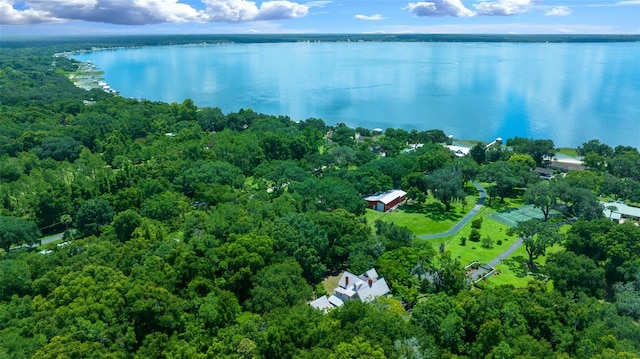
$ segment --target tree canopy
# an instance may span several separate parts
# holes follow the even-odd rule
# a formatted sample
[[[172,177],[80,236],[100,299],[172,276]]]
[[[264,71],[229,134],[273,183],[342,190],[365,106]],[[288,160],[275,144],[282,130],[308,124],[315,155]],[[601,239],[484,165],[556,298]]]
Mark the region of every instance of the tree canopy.
[[[611,150],[592,142],[582,148],[598,156],[592,169],[537,185],[529,159],[545,161],[553,151],[550,141],[515,139],[510,148],[476,146],[469,158],[458,159],[443,145],[450,141],[441,130],[386,129],[383,133],[312,118],[299,121],[243,109],[227,113],[218,108],[199,107],[189,98],[174,104],[120,97],[97,89],[88,91],[75,87],[68,77],[78,69],[76,60],[53,54],[97,47],[193,43],[194,38],[164,37],[19,42],[4,41],[0,53],[0,270],[0,358],[142,358],[165,357],[200,358],[390,358],[633,357],[639,355],[640,229],[631,223],[618,225],[602,217],[597,195],[607,194],[626,201],[636,197],[638,154],[624,145]],[[539,262],[540,276],[518,286],[472,285],[459,257],[430,239],[417,238],[415,233],[383,216],[379,222],[371,221],[364,197],[379,191],[404,188],[415,202],[440,201],[447,209],[474,188],[464,185],[474,179],[485,182],[491,196],[507,201],[526,199],[548,213],[555,206],[572,221],[560,230],[549,222],[522,222],[514,229],[524,243],[530,263]],[[392,295],[369,302],[349,301],[325,314],[307,304],[328,291],[325,285],[345,270],[359,274],[374,267],[390,288]],[[37,245],[42,236],[64,232],[65,239],[37,248],[20,248],[22,244]],[[543,263],[541,256],[553,244],[559,244]],[[232,41],[254,41],[238,35]]]

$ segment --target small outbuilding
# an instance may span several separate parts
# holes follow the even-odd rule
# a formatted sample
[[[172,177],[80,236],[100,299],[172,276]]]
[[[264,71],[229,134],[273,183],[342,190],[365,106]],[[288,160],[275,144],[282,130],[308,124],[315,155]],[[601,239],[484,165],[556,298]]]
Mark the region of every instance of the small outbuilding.
[[[374,195],[364,198],[367,202],[369,208],[382,212],[386,212],[392,209],[401,203],[401,202],[406,200],[406,192],[401,190],[393,190],[385,192],[377,193]]]

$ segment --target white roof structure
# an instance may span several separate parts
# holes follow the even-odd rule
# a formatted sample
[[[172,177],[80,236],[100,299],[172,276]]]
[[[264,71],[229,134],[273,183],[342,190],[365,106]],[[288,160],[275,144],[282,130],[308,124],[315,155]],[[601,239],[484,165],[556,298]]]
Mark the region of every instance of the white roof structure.
[[[370,302],[374,300],[378,297],[383,296],[389,293],[389,288],[384,278],[373,282],[370,286],[365,284],[365,285],[361,287],[358,291],[358,296],[362,302]]]
[[[344,303],[342,300],[334,295],[331,295],[328,300],[333,306],[338,307],[343,305]]]
[[[378,275],[376,270],[373,268],[369,270],[363,275],[366,276],[368,278],[375,280],[379,279],[378,278]]]
[[[379,278],[376,270],[373,268],[358,276],[345,270],[338,283],[338,287],[335,287],[334,294],[329,297],[323,296],[309,303],[313,307],[322,310],[326,312],[331,309],[337,307],[341,307],[345,301],[355,300],[359,300],[366,303],[371,302],[377,298],[388,294],[390,290],[384,278]]]
[[[461,157],[466,156],[469,152],[471,148],[467,147],[457,146],[452,145],[448,145],[447,148],[453,152],[456,156]]]
[[[309,304],[313,307],[320,310],[327,311],[332,308],[333,308],[333,306],[327,298],[327,297],[323,295],[311,302]]]
[[[366,197],[365,199],[366,201],[375,202],[380,202],[385,204],[389,204],[390,203],[394,200],[398,198],[406,195],[406,192],[401,190],[393,190],[385,192]]]
[[[356,293],[355,289],[353,285],[352,285],[347,288],[339,287],[337,287],[335,288],[335,292],[343,295],[344,297],[353,298]]]
[[[603,214],[608,218],[616,220],[620,220],[623,216],[635,218],[640,219],[640,208],[636,207],[629,206],[621,202],[601,202],[604,207]],[[615,205],[616,209],[612,211],[606,208]]]

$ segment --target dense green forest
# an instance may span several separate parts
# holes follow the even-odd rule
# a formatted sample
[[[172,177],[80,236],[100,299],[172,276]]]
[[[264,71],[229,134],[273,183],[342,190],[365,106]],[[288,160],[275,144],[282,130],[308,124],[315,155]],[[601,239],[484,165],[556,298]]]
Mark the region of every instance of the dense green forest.
[[[91,48],[81,40],[66,42],[2,42],[0,57],[0,358],[581,358],[638,358],[640,354],[640,228],[631,221],[618,225],[602,214],[601,198],[640,204],[640,153],[630,146],[611,147],[594,139],[576,149],[588,167],[544,182],[531,169],[545,164],[557,152],[551,140],[514,138],[497,147],[474,146],[467,157],[459,158],[441,144],[449,141],[442,131],[386,129],[383,134],[311,118],[296,123],[286,116],[269,116],[246,109],[224,115],[218,108],[200,108],[190,100],[171,104],[118,97],[96,89],[88,91],[75,87],[67,77],[79,64],[53,53]],[[471,180],[482,182],[489,196],[488,204],[497,208],[512,197],[534,205],[544,213],[544,220],[523,221],[511,230],[526,243],[528,265],[542,272],[521,286],[469,283],[462,263],[445,248],[390,222],[367,222],[364,196],[398,187],[406,190],[409,202],[441,201],[445,212],[474,191]],[[321,281],[344,270],[360,273],[374,267],[389,284],[391,295],[367,303],[351,301],[326,313],[307,305],[314,297],[326,294]],[[553,243],[562,247],[537,267],[537,258]],[[64,232],[62,240],[38,247],[41,237]],[[415,142],[425,145],[405,152]],[[562,215],[548,215],[553,208]]]

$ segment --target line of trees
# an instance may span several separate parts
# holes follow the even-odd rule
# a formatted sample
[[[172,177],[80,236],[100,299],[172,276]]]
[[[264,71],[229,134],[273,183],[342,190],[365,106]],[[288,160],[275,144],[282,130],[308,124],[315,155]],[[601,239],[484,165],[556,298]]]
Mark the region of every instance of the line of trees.
[[[441,130],[413,131],[389,129],[380,134],[339,124],[332,127],[315,118],[295,122],[284,116],[269,116],[246,109],[226,114],[215,108],[198,108],[191,100],[172,104],[116,97],[96,90],[86,91],[74,87],[63,74],[74,69],[73,61],[58,57],[52,66],[51,54],[78,44],[54,44],[50,46],[0,49],[0,188],[0,357],[24,358],[93,357],[285,358],[532,357],[538,356],[627,357],[640,354],[638,331],[638,228],[632,225],[617,226],[605,219],[584,218],[572,226],[563,242],[567,251],[550,258],[546,271],[558,286],[552,291],[536,280],[524,288],[502,287],[470,292],[462,264],[446,250],[435,250],[429,241],[416,239],[408,229],[384,222],[366,223],[364,195],[401,186],[418,203],[432,195],[448,210],[465,197],[464,186],[476,178],[488,181],[490,195],[504,198],[536,184],[528,169],[531,161],[516,154],[490,153],[488,163],[453,156],[441,143],[448,141]],[[306,305],[308,300],[324,293],[322,279],[346,269],[358,274],[373,267],[388,280],[394,296],[369,303],[350,302],[326,315]],[[10,248],[24,243],[35,244],[42,234],[67,231],[69,245],[51,246],[48,254]],[[567,175],[566,186],[598,191],[603,177],[621,174],[587,172],[591,175]],[[547,241],[543,230],[532,231],[532,261]],[[579,214],[579,206],[557,191],[558,199]],[[411,152],[402,152],[410,143],[424,143]]]

